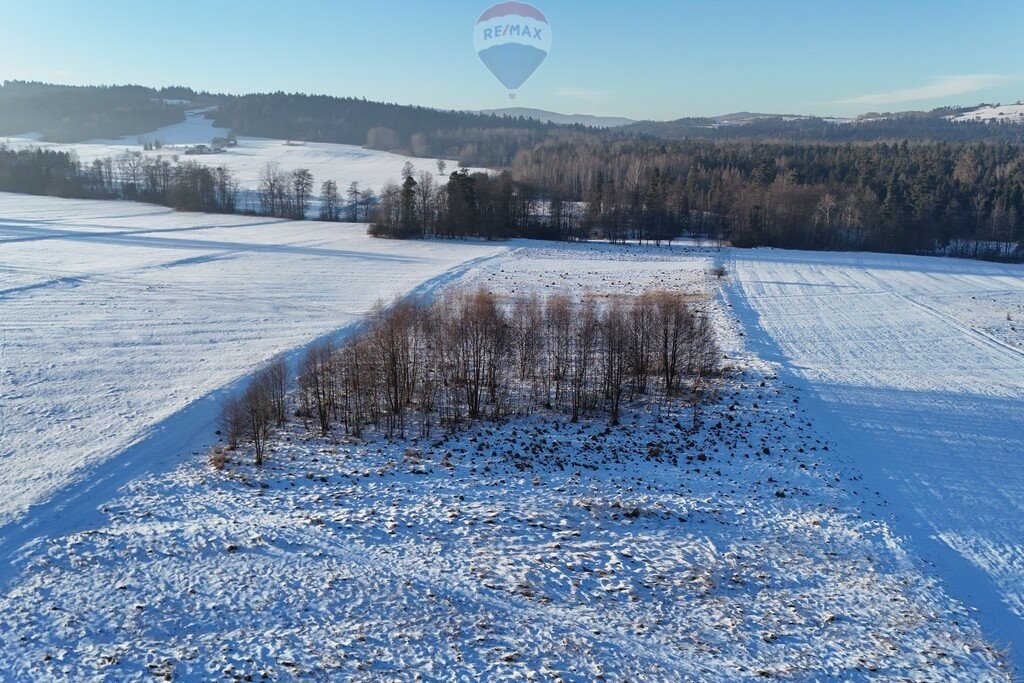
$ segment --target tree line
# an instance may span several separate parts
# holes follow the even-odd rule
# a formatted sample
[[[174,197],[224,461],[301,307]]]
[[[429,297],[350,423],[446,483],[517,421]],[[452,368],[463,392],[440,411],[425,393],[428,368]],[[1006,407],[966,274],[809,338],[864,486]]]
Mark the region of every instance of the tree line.
[[[1024,259],[1024,147],[1003,143],[879,143],[867,145],[683,141],[670,143],[632,142],[611,144],[598,140],[570,145],[543,145],[519,154],[511,170],[514,178],[548,189],[548,194],[584,202],[581,220],[584,231],[599,228],[606,237],[657,240],[660,235],[721,236],[740,246],[770,246],[817,249],[857,249],[1009,259]]]
[[[357,180],[350,183],[343,195],[333,179],[321,183],[319,196],[314,193],[314,177],[307,168],[284,172],[276,162],[270,162],[261,172],[254,203],[241,188],[232,171],[224,166],[211,167],[194,160],[180,160],[177,156],[149,155],[129,150],[115,157],[98,158],[87,164],[79,161],[75,153],[33,147],[17,150],[0,144],[0,191],[83,199],[124,199],[164,205],[178,210],[217,213],[243,212],[299,220],[306,218],[316,197],[320,200],[319,219],[327,221],[364,221],[377,203],[377,195],[371,188],[361,189]]]
[[[607,142],[596,136],[571,143],[543,144],[517,155],[511,167],[499,173],[471,173],[461,168],[440,184],[428,173],[406,174],[401,185],[391,184],[383,190],[370,233],[390,237],[528,237],[563,240],[599,237],[615,242],[635,240],[659,243],[683,236],[729,240],[735,245],[837,250],[863,250],[946,255],[1024,261],[1024,147],[1009,144],[959,143],[844,145],[732,142]]]
[[[589,234],[582,222],[578,203],[566,201],[556,192],[548,194],[534,184],[515,179],[508,170],[497,173],[471,172],[464,168],[455,171],[439,182],[431,172],[421,171],[417,174],[407,167],[402,184],[390,183],[384,186],[374,209],[369,215],[370,224],[369,233],[374,236],[405,239],[432,237],[452,238],[481,237],[488,239],[519,237],[568,241],[586,239]]]
[[[542,145],[517,155],[512,167],[501,172],[473,173],[461,168],[445,177],[404,165],[401,184],[388,184],[379,195],[353,181],[343,192],[334,181],[324,180],[315,194],[313,176],[306,168],[285,172],[273,161],[263,169],[255,196],[242,210],[256,214],[302,220],[318,198],[320,220],[370,221],[372,235],[403,238],[440,237],[530,238],[576,240],[598,237],[615,242],[636,240],[660,243],[682,236],[727,239],[735,245],[822,249],[855,249],[1024,261],[1024,148],[1006,144],[889,144],[832,146],[771,143],[609,143],[593,138],[571,144]],[[238,211],[243,194],[230,169],[133,152],[81,164],[73,153],[33,148],[15,151],[0,144],[0,190],[80,198],[124,198],[161,204],[180,210],[232,213]]]
[[[178,210],[218,213],[234,213],[237,209],[239,185],[232,172],[224,167],[210,167],[191,160],[179,161],[130,151],[117,156],[97,159],[88,164],[80,163],[75,153],[36,148],[15,150],[0,144],[0,190],[47,196],[93,199],[128,199],[164,205]]]
[[[270,161],[261,169],[256,195],[256,205],[251,211],[260,215],[299,220],[304,220],[308,215],[314,198],[319,197],[318,219],[324,221],[338,221],[359,222],[366,219],[377,203],[377,194],[370,188],[361,189],[359,181],[351,181],[343,195],[335,180],[328,179],[321,182],[318,195],[314,194],[315,178],[308,169],[300,168],[290,171],[284,171],[276,161]]]
[[[905,140],[912,142],[993,142],[1024,143],[1024,127],[1013,122],[955,121],[946,117],[967,113],[970,109],[947,107],[926,112],[868,113],[845,123],[818,117],[795,117],[773,116],[753,117],[741,124],[723,125],[715,118],[687,118],[670,121],[642,121],[622,127],[618,132],[672,139],[698,139],[728,141],[781,141],[825,144],[847,143],[898,142]]]

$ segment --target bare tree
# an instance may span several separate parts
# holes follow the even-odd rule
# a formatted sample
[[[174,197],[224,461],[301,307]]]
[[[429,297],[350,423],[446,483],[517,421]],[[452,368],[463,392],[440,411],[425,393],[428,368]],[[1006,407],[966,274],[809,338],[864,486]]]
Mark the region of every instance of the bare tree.
[[[460,296],[456,298],[453,342],[457,366],[457,381],[463,388],[468,417],[473,420],[481,417],[483,401],[491,379],[489,363],[493,360],[492,337],[494,326],[503,323],[493,298],[481,289],[473,293]]]
[[[265,378],[258,374],[251,382],[241,398],[241,412],[243,423],[243,435],[253,446],[256,466],[262,466],[267,443],[269,439],[274,419],[274,410],[270,396],[270,389]]]
[[[120,179],[123,194],[125,198],[135,198],[139,191],[142,179],[143,171],[143,156],[138,152],[125,152],[117,157],[117,163]]]
[[[236,396],[231,396],[221,404],[221,412],[218,421],[219,430],[229,448],[234,449],[239,445],[244,435],[245,422],[240,399]]]
[[[655,327],[655,342],[659,356],[659,364],[663,380],[663,389],[666,399],[674,395],[677,390],[680,377],[685,361],[685,356],[692,326],[692,316],[684,300],[676,293],[666,291],[653,294],[656,320]]]
[[[693,421],[692,426],[695,431],[700,427],[701,408],[711,387],[712,379],[718,374],[720,353],[714,334],[713,327],[706,315],[700,313],[693,320],[690,349],[691,385],[691,393],[690,398]]]
[[[321,186],[321,203],[319,213],[320,219],[324,221],[337,221],[340,217],[340,203],[337,185],[335,181],[331,180],[325,180]]]
[[[267,389],[268,399],[273,410],[274,420],[278,427],[283,426],[287,418],[287,403],[286,405],[288,375],[287,370],[287,363],[284,357],[279,355],[274,358],[265,366],[261,369],[257,376],[259,382],[264,383]]]
[[[215,191],[216,203],[220,210],[227,213],[233,213],[236,209],[239,190],[239,183],[229,169],[223,166],[220,166],[214,169],[215,183]]]
[[[349,338],[340,353],[337,366],[338,384],[340,388],[342,416],[346,432],[359,437],[365,424],[375,412],[373,405],[375,393],[375,376],[367,335],[363,333],[358,333]]]
[[[331,420],[336,411],[335,394],[334,345],[328,341],[310,347],[300,361],[298,379],[300,401],[304,411],[315,416],[322,436],[330,432]]]
[[[600,336],[604,361],[603,376],[603,393],[613,425],[617,425],[620,420],[622,402],[625,395],[630,356],[630,319],[623,303],[618,298],[609,304],[600,320]]]
[[[653,359],[653,350],[654,328],[656,315],[653,297],[646,293],[634,299],[629,310],[629,322],[628,327],[630,338],[628,349],[628,360],[630,373],[633,380],[632,389],[635,394],[645,394],[648,389],[648,385]]]
[[[544,311],[539,297],[535,295],[515,299],[512,311],[512,322],[515,340],[515,355],[518,366],[518,376],[520,383],[530,383],[530,402],[537,403],[543,394],[543,403],[548,403],[547,380],[547,371],[542,362],[545,355],[545,327]]]
[[[361,215],[361,220],[366,221],[369,213],[376,204],[378,200],[375,191],[371,188],[367,188],[360,191],[357,205],[358,205]]]
[[[590,406],[596,358],[599,329],[598,313],[593,300],[589,297],[584,299],[577,316],[572,316],[572,308],[569,313],[570,333],[570,365],[568,374],[570,387],[571,411],[573,421],[579,420]]]
[[[551,379],[554,385],[554,395],[553,400],[556,405],[561,404],[563,387],[568,374],[572,341],[572,323],[573,319],[572,304],[569,298],[563,295],[553,295],[546,301],[545,314],[550,358],[549,367]]]
[[[358,181],[352,181],[347,190],[347,195],[349,218],[349,222],[359,222],[360,218],[360,202],[361,198]]]
[[[293,208],[292,217],[299,220],[305,220],[314,185],[314,179],[312,173],[307,169],[303,168],[293,171],[291,178],[292,191],[293,195],[292,208]]]
[[[434,223],[434,198],[435,194],[434,187],[434,180],[430,173],[422,170],[419,174],[419,179],[415,187],[416,202],[417,208],[416,212],[422,226],[422,231],[424,235],[430,234],[430,228]]]
[[[288,195],[289,191],[287,174],[281,171],[279,164],[275,161],[268,161],[260,171],[257,192],[257,196],[260,206],[260,213],[269,216],[287,216],[289,209]]]
[[[820,226],[824,226],[825,236],[825,244],[831,242],[833,236],[834,220],[838,216],[840,203],[838,199],[831,193],[824,193],[815,208],[813,216],[813,226],[811,234],[811,244],[817,244],[819,237],[818,230]]]
[[[380,311],[373,315],[368,337],[377,365],[380,369],[384,393],[388,431],[389,435],[395,432],[404,433],[406,407],[411,403],[415,390],[415,382],[418,375],[418,308],[407,301],[399,301],[386,314]]]

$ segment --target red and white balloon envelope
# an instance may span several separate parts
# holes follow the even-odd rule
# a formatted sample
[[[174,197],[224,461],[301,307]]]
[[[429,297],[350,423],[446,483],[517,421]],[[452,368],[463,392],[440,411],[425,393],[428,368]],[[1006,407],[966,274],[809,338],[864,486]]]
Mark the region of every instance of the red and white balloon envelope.
[[[516,92],[537,69],[547,56],[551,45],[551,28],[544,14],[529,4],[514,1],[499,3],[486,10],[477,21],[474,30],[474,46],[480,59],[509,92],[510,98],[515,98]]]

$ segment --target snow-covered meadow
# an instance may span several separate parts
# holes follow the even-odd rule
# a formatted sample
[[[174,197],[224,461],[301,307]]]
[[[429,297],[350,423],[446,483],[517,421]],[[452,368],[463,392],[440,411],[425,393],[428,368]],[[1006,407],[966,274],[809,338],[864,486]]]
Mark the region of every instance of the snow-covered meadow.
[[[953,259],[870,254],[831,254],[767,250],[733,251],[727,260],[735,275],[731,296],[760,356],[778,362],[783,375],[800,385],[815,401],[816,423],[827,430],[871,486],[886,499],[894,531],[907,537],[909,550],[934,564],[935,570],[999,644],[1011,646],[1019,662],[1024,641],[1024,267]]]
[[[366,680],[931,680],[1008,681],[1006,662],[985,638],[972,613],[900,537],[890,517],[905,512],[863,481],[855,447],[835,427],[782,354],[769,355],[747,306],[760,306],[741,256],[770,258],[777,253],[514,242],[432,282],[478,286],[513,295],[531,291],[588,291],[610,296],[661,286],[684,290],[718,323],[729,372],[700,432],[689,433],[687,408],[630,410],[623,430],[609,430],[602,418],[571,424],[558,415],[543,415],[410,442],[312,437],[299,420],[278,437],[264,469],[254,470],[242,452],[222,471],[214,471],[201,453],[91,500],[100,507],[93,524],[41,537],[20,549],[0,605],[0,668],[16,679],[163,677],[176,680],[291,678]],[[719,283],[711,272],[719,262],[733,263],[736,272]],[[407,249],[454,248],[451,244],[384,243]],[[801,304],[790,301],[779,317],[795,314]]]
[[[259,174],[268,162],[277,162],[282,170],[288,172],[301,168],[310,169],[318,185],[323,180],[334,180],[343,192],[352,181],[358,182],[361,189],[379,190],[387,183],[400,181],[403,165],[409,161],[418,170],[437,173],[435,161],[368,149],[353,145],[280,140],[239,136],[236,145],[218,153],[186,156],[184,151],[196,145],[209,144],[213,138],[228,135],[228,129],[218,128],[204,116],[205,110],[192,110],[187,113],[185,121],[141,135],[112,140],[99,140],[81,143],[41,143],[35,135],[0,137],[0,143],[16,149],[31,147],[75,151],[81,161],[89,163],[97,159],[114,158],[128,151],[155,157],[189,159],[210,166],[222,166],[232,171],[243,190],[254,191],[259,183]],[[165,144],[161,149],[145,150],[141,141],[159,141]],[[456,161],[446,160],[448,170],[455,170],[458,165]],[[244,195],[239,208],[246,208]]]
[[[136,472],[155,466],[155,459],[171,461],[210,439],[217,391],[250,372],[258,363],[358,321],[379,300],[389,301],[472,261],[501,252],[501,246],[466,243],[400,243],[370,239],[361,225],[294,222],[250,217],[177,213],[161,207],[127,202],[82,201],[0,194],[0,525],[60,493],[53,506],[42,506],[28,517],[34,528],[25,530],[23,521],[0,528],[0,543],[29,537],[58,518],[72,526],[85,523],[71,501],[87,498],[90,506]],[[87,487],[74,495],[66,489],[72,484]]]
[[[951,117],[952,121],[965,122],[969,121],[1007,123],[1019,123],[1024,122],[1024,103],[1018,102],[1013,104],[999,105],[988,105]]]

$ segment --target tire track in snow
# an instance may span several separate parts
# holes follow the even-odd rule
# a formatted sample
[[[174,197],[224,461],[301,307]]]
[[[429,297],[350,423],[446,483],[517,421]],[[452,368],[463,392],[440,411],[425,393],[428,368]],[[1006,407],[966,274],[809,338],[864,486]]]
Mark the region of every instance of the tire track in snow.
[[[945,323],[949,324],[963,332],[965,336],[970,338],[977,342],[995,349],[1009,352],[1012,357],[1024,357],[1024,351],[1000,340],[989,334],[965,324],[953,316],[942,312],[936,308],[898,292],[873,273],[866,271],[865,274],[879,283],[880,290],[900,299]]]

